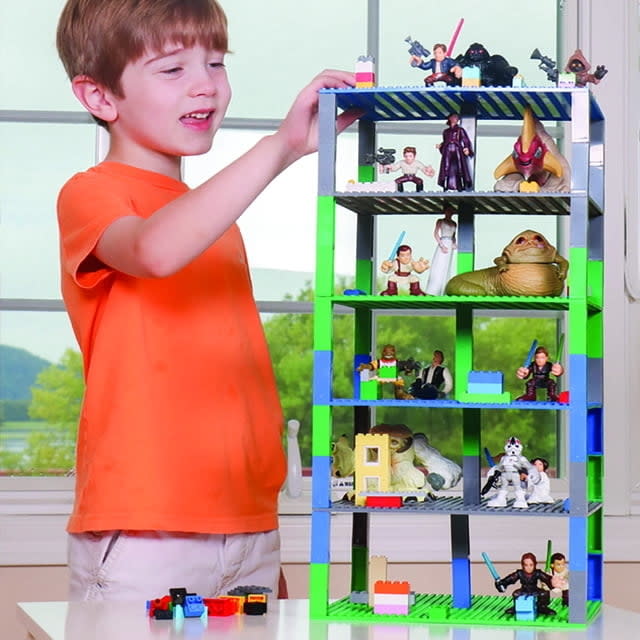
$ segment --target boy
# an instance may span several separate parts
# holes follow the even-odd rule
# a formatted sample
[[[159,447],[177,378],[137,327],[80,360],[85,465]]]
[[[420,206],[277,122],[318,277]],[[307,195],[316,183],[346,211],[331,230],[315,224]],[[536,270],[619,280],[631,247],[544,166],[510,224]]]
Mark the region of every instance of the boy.
[[[57,46],[77,99],[110,134],[110,149],[103,163],[71,178],[62,188],[58,199],[63,295],[83,355],[86,389],[78,432],[76,500],[68,526],[71,599],[149,599],[166,593],[169,587],[184,586],[206,597],[240,585],[260,585],[276,589],[279,572],[277,496],[286,472],[280,439],[283,419],[259,316],[253,299],[247,263],[236,220],[270,181],[291,163],[317,148],[317,90],[355,85],[353,73],[323,71],[298,96],[277,132],[260,140],[251,150],[193,191],[180,181],[181,157],[207,152],[223,119],[231,94],[223,63],[228,47],[226,16],[214,0],[69,0],[59,20]],[[345,112],[338,117],[338,131],[351,124],[360,114]],[[230,364],[240,356],[251,376],[239,375]]]

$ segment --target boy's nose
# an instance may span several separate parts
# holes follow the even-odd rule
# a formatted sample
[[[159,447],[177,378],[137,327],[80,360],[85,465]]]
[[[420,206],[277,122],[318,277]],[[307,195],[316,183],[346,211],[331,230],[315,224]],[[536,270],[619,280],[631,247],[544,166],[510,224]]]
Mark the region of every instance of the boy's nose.
[[[190,95],[194,96],[201,95],[212,95],[216,93],[217,89],[216,81],[212,78],[208,69],[204,69],[193,78],[190,91]]]

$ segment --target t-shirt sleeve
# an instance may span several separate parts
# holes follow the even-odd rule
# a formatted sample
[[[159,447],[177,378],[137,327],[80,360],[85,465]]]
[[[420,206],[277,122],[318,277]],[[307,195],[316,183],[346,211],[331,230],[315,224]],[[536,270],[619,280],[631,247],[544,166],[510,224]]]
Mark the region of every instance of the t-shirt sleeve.
[[[69,180],[60,191],[57,204],[57,211],[60,236],[61,265],[63,270],[71,276],[78,286],[91,289],[113,273],[113,269],[98,260],[93,254],[94,249],[103,232],[118,218],[129,215],[135,215],[130,200],[115,188],[111,188],[102,177],[83,174],[78,174]]]

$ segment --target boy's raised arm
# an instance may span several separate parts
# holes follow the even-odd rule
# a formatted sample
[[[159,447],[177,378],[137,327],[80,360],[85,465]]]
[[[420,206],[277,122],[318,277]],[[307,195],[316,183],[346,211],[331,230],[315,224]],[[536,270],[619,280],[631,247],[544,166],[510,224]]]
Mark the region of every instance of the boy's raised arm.
[[[158,210],[148,219],[128,216],[118,219],[105,230],[97,244],[95,254],[102,262],[117,270],[139,277],[163,277],[173,274],[188,264],[216,241],[240,216],[251,203],[277,175],[301,157],[318,150],[318,90],[325,88],[343,88],[355,85],[355,74],[334,70],[325,70],[313,79],[298,95],[284,120],[276,132],[261,139],[254,147],[204,183]],[[338,116],[337,131],[342,131],[362,114],[358,111],[346,111]]]

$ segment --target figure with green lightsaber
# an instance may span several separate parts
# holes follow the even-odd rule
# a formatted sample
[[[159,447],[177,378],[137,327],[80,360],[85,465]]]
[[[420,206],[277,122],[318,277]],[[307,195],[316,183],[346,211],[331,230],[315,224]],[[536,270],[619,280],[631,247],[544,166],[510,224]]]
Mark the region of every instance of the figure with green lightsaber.
[[[547,401],[558,402],[557,383],[551,376],[559,377],[564,373],[564,369],[559,360],[563,346],[559,346],[558,355],[555,362],[551,362],[548,350],[543,346],[537,346],[537,340],[533,341],[529,354],[523,364],[516,372],[517,377],[523,380],[527,380],[524,394],[516,398],[517,401],[536,401],[536,389],[541,388],[547,389]],[[563,337],[561,337],[560,345],[563,343]]]
[[[387,283],[387,288],[379,294],[385,296],[394,296],[399,294],[399,287],[407,287],[409,295],[420,296],[428,295],[420,289],[420,281],[416,274],[420,274],[426,271],[429,267],[429,261],[421,257],[417,260],[413,259],[411,246],[405,244],[401,244],[405,232],[402,232],[388,259],[384,260],[381,265],[381,271],[386,274],[390,274]]]

